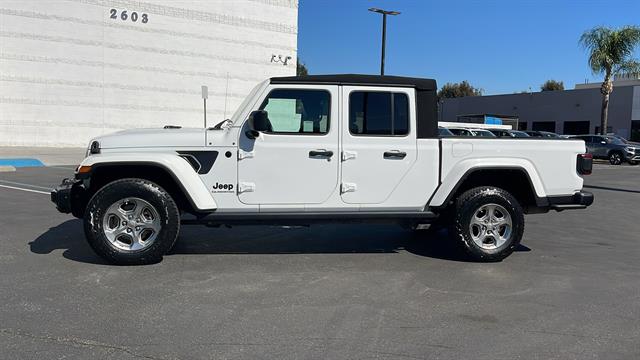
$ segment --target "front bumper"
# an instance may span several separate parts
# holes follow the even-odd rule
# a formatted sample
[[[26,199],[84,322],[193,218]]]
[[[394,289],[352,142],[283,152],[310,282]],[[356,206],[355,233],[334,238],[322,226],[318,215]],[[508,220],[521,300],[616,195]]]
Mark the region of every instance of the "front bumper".
[[[594,202],[594,196],[591,192],[579,191],[572,195],[566,196],[552,196],[548,197],[549,205],[551,209],[558,211],[573,209],[583,209],[589,206]]]
[[[63,213],[71,213],[78,218],[82,218],[87,202],[87,193],[82,181],[81,180],[77,180],[65,178],[60,185],[51,192],[51,200],[56,206],[57,210]]]

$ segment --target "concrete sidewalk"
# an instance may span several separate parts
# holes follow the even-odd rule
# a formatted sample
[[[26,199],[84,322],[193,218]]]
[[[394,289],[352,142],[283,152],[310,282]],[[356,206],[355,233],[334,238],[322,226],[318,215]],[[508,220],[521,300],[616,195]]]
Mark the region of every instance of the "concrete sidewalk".
[[[86,152],[86,148],[62,148],[40,147],[0,147],[0,159],[34,159],[38,160],[47,166],[76,165],[82,161]]]

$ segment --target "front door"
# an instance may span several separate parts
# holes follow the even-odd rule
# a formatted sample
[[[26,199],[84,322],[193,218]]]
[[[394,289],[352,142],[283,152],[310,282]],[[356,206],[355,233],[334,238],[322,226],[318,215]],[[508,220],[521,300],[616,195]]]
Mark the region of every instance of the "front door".
[[[238,195],[241,202],[247,204],[270,205],[303,204],[320,204],[327,200],[338,186],[339,155],[339,139],[338,86],[326,86],[289,85],[281,87],[273,86],[266,89],[267,94],[258,104],[257,110],[266,110],[273,130],[262,133],[254,140],[246,136],[247,124],[242,127],[239,140],[238,169]]]
[[[416,129],[415,112],[410,105],[416,102],[414,89],[372,87],[368,88],[344,86],[343,91],[343,112],[344,124],[342,134],[342,162],[341,195],[343,202],[351,204],[382,204],[387,200],[410,169],[416,160]]]

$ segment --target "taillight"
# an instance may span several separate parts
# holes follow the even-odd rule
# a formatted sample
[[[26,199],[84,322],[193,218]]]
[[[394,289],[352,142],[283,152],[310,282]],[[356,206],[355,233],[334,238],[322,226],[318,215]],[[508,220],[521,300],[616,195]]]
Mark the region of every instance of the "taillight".
[[[577,172],[582,175],[589,175],[592,173],[593,161],[593,155],[588,153],[584,153],[586,154],[579,154],[577,157]]]

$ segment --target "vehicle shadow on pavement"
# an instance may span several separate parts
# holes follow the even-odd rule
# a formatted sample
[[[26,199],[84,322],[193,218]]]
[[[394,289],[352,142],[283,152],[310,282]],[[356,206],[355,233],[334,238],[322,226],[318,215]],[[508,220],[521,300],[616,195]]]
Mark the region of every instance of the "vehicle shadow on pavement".
[[[406,251],[415,255],[444,260],[467,262],[467,258],[449,237],[446,231],[413,231],[394,226],[341,225],[343,226],[322,226],[306,228],[283,229],[278,227],[262,226],[239,227],[231,229],[211,229],[200,227],[183,227],[179,239],[168,255],[214,255],[237,254],[304,254],[395,253]],[[29,243],[31,252],[38,254],[49,254],[57,250],[63,250],[63,257],[70,260],[93,264],[108,264],[94,253],[85,240],[81,220],[73,219],[51,228],[33,241]],[[521,245],[516,251],[531,251],[526,247]]]
[[[305,254],[394,253],[405,251],[419,256],[454,261],[469,262],[469,260],[449,237],[446,231],[413,231],[390,225],[323,225],[306,228],[284,229],[267,226],[259,226],[239,227],[231,229],[197,230],[202,228],[182,227],[179,239],[169,255],[212,254],[216,255],[231,254]],[[520,245],[515,251],[531,251],[527,247]]]
[[[95,264],[109,264],[94,253],[86,241],[82,227],[82,221],[78,219],[72,219],[51,228],[31,242],[29,244],[31,252],[38,254],[49,254],[57,250],[63,250],[63,257],[70,260],[86,263]]]
[[[456,240],[451,238],[446,230],[430,231],[432,230],[424,230],[420,231],[414,231],[408,236],[411,236],[405,248],[409,252],[414,254],[432,258],[436,258],[446,260],[468,262],[472,262],[464,253],[460,247],[456,242]],[[521,244],[516,247],[515,252],[529,252],[531,249]]]

